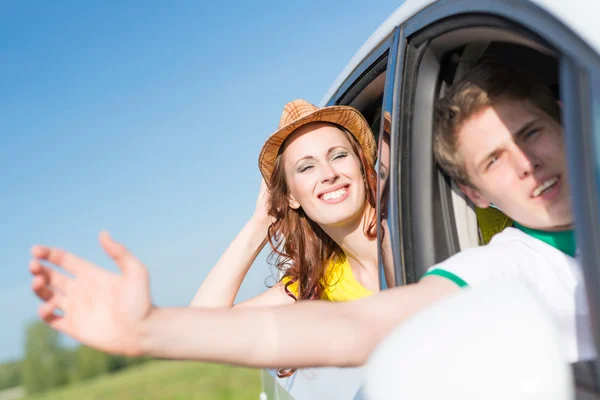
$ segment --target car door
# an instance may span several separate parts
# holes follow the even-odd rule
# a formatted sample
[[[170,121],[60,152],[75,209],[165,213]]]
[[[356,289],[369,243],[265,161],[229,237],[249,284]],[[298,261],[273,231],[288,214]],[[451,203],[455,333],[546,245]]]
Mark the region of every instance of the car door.
[[[482,218],[475,207],[437,170],[432,154],[432,118],[435,100],[443,94],[446,87],[460,77],[471,65],[484,58],[499,59],[535,73],[555,91],[563,105],[563,121],[577,235],[597,349],[600,336],[600,253],[598,245],[600,237],[598,177],[599,165],[600,117],[598,76],[600,64],[599,54],[569,27],[548,10],[528,1],[493,2],[440,0],[408,19],[402,27],[407,40],[402,80],[406,83],[397,87],[398,142],[402,151],[398,166],[400,171],[398,187],[403,189],[392,193],[392,202],[398,202],[400,264],[407,282],[417,281],[430,266],[467,247],[480,245]],[[578,399],[600,399],[598,371],[595,361],[573,365]],[[582,2],[575,2],[574,7],[587,6]]]

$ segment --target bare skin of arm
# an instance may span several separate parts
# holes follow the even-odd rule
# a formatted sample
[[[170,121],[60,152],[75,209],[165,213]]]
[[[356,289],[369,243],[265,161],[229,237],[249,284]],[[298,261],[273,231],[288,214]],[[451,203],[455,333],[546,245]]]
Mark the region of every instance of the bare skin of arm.
[[[154,308],[151,302],[147,269],[122,246],[103,233],[100,237],[100,243],[120,268],[122,274],[115,274],[60,249],[43,246],[33,246],[30,270],[33,275],[32,289],[43,302],[39,309],[39,316],[52,327],[87,345],[110,353],[130,355],[147,355],[171,359],[189,359],[266,368],[330,366],[357,366],[363,364],[378,342],[403,320],[436,301],[460,290],[456,285],[446,279],[434,276],[427,277],[419,283],[389,290],[354,302],[336,303],[321,301],[308,301],[280,307],[254,307],[230,310],[194,308]],[[40,262],[47,261],[72,274],[72,278]],[[299,329],[299,326],[314,327],[319,329]]]
[[[268,223],[262,223],[256,219],[251,219],[238,234],[217,263],[211,270],[196,293],[190,305],[194,307],[216,308],[233,306],[235,298],[244,279],[253,262],[267,242],[267,235]]]
[[[271,219],[267,214],[268,192],[264,179],[261,184],[260,192],[257,200],[255,213],[238,234],[209,273],[195,295],[190,305],[191,307],[214,308],[223,308],[249,306],[273,306],[293,303],[295,301],[287,295],[279,283],[260,295],[246,301],[234,305],[235,298],[248,271],[258,255],[268,241],[267,234]]]

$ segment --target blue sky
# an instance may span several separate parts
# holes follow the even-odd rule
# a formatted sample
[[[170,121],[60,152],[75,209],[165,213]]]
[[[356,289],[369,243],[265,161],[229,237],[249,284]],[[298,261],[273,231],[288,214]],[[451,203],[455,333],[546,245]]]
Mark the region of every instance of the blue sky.
[[[260,181],[256,158],[263,142],[276,128],[284,103],[299,97],[317,104],[348,60],[376,28],[400,5],[400,0],[363,1],[341,0],[291,2],[283,1],[176,1],[79,2],[66,0],[54,2],[7,1],[0,4],[0,243],[0,258],[0,362],[21,356],[23,324],[35,319],[38,302],[30,291],[27,266],[31,244],[43,243],[64,247],[108,268],[115,269],[98,245],[97,233],[106,228],[145,262],[150,271],[155,304],[180,307],[188,303],[212,266],[253,212]],[[263,252],[249,273],[237,299],[242,300],[262,292],[271,273]]]

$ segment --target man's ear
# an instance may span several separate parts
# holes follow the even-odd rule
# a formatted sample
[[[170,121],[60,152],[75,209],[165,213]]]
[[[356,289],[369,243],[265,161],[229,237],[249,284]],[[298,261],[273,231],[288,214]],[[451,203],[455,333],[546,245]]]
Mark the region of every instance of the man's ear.
[[[462,184],[458,184],[460,189],[477,207],[482,208],[488,208],[490,205],[490,203],[477,189],[467,185]]]
[[[288,197],[288,203],[290,207],[290,208],[295,209],[299,209],[300,207],[300,205],[294,197],[290,194]]]

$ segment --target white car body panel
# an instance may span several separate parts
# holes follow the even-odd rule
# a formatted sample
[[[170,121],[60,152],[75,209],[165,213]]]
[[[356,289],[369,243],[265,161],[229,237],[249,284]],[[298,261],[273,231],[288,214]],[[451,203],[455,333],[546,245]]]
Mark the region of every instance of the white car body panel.
[[[545,10],[568,27],[596,51],[600,53],[600,27],[597,20],[600,13],[600,1],[580,0],[529,0],[534,4]],[[359,49],[335,80],[320,102],[321,107],[327,103],[343,83],[363,60],[392,33],[395,28],[413,16],[438,0],[406,0],[395,12],[388,17]],[[488,1],[491,10],[496,0]]]

